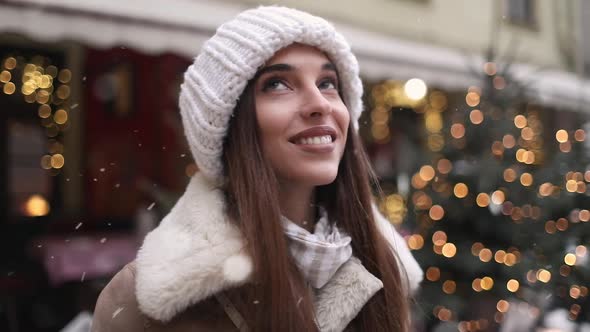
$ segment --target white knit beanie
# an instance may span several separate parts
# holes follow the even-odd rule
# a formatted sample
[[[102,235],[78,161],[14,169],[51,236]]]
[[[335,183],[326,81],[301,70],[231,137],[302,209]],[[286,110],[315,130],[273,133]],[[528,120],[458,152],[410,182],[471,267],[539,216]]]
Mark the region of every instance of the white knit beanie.
[[[294,43],[301,43],[316,47],[326,53],[337,69],[340,82],[341,91],[354,128],[358,129],[358,119],[362,110],[362,84],[359,77],[358,63],[344,37],[326,20],[298,10],[276,6],[263,6],[240,13],[236,18],[221,25],[214,36],[205,42],[200,53],[185,73],[179,99],[179,104],[185,132],[193,157],[203,175],[214,180],[222,180],[224,172],[222,158],[223,142],[228,130],[230,120],[238,99],[249,81],[264,64],[268,60],[279,50]]]

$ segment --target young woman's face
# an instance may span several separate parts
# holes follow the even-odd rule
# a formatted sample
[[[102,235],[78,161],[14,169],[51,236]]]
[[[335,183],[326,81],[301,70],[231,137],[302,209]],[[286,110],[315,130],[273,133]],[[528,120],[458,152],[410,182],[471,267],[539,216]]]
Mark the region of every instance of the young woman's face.
[[[349,113],[339,94],[339,83],[335,67],[321,51],[310,46],[299,44],[293,44],[276,53],[259,72],[255,85],[255,102],[259,133],[259,137],[265,157],[282,183],[295,183],[315,186],[329,184],[335,180],[346,143],[349,120]]]

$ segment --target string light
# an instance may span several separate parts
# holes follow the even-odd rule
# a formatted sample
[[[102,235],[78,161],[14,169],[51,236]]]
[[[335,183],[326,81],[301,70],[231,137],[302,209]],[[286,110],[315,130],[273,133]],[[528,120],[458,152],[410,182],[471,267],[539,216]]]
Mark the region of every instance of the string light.
[[[507,290],[514,293],[514,292],[518,291],[518,290],[520,286],[518,281],[514,279],[510,279],[507,283],[506,288],[507,286]]]

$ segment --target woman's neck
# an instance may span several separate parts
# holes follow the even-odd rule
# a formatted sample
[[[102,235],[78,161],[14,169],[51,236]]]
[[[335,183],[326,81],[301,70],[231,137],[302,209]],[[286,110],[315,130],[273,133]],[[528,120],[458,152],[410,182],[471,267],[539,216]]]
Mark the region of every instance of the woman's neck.
[[[314,203],[315,188],[307,186],[289,183],[289,184],[280,184],[279,201],[281,213],[290,220],[301,227],[313,233],[313,231],[316,220],[316,211]]]

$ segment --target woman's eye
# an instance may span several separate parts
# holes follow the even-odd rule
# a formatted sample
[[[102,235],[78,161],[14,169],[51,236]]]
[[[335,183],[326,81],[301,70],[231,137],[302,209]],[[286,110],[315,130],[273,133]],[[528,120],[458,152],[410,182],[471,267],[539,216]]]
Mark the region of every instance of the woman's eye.
[[[270,79],[264,84],[263,89],[263,91],[274,90],[284,90],[288,88],[280,79]]]
[[[323,80],[319,85],[320,89],[337,89],[337,83],[332,79],[325,79],[327,80]]]

